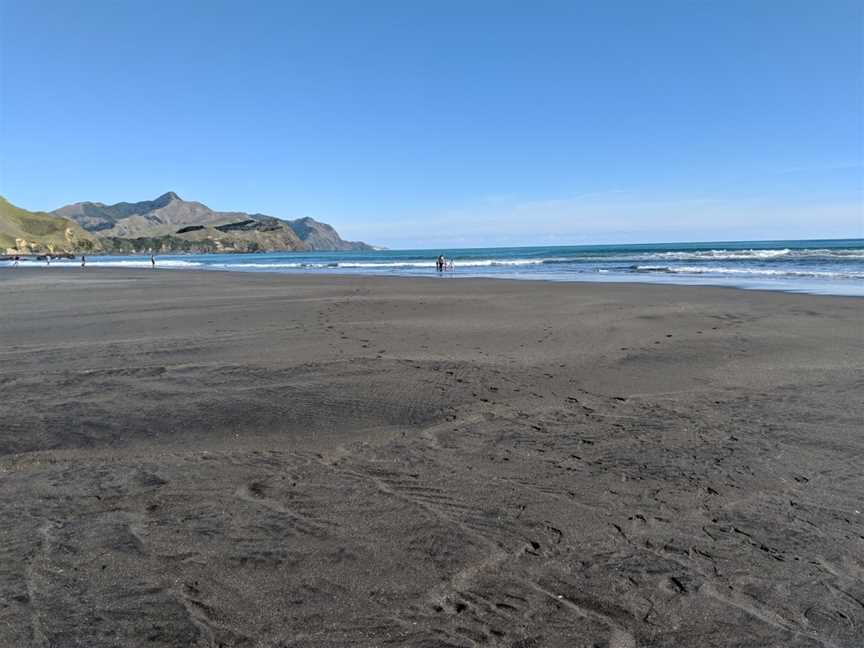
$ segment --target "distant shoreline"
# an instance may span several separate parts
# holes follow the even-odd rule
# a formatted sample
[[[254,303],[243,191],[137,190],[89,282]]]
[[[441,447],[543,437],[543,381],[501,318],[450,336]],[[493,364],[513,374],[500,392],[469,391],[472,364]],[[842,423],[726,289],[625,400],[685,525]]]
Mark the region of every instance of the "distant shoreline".
[[[322,277],[335,280],[393,280],[402,282],[415,280],[430,281],[488,282],[521,284],[528,282],[554,285],[559,284],[572,284],[582,286],[646,288],[699,289],[729,290],[747,292],[762,292],[776,294],[839,299],[864,299],[864,290],[859,294],[809,292],[775,287],[747,287],[729,283],[663,282],[645,280],[617,280],[606,278],[598,280],[578,279],[565,280],[542,278],[488,277],[456,273],[440,276],[436,274],[421,275],[365,274],[297,270],[292,272],[246,272],[217,267],[199,268],[159,267],[157,258],[156,272],[163,273],[167,272],[194,275],[211,275],[215,273],[230,275],[263,276],[281,276],[287,279]],[[149,276],[155,271],[149,267],[88,267],[84,271],[90,273],[121,275],[126,272]],[[12,278],[10,273],[2,270],[37,274],[57,267],[20,267],[13,269],[0,267],[0,282],[5,278]],[[63,269],[73,271],[73,267]]]
[[[570,248],[574,249],[617,248],[661,248],[673,246],[685,246],[699,248],[735,245],[770,246],[796,244],[845,244],[864,245],[864,238],[849,237],[843,238],[792,239],[718,240],[688,241],[666,241],[631,243],[566,243],[558,245],[524,245],[518,246],[504,245],[481,248],[444,246],[424,248],[395,248],[384,246],[369,245],[369,249],[355,250],[270,250],[240,251],[236,250],[191,252],[183,251],[166,251],[130,252],[123,255],[109,252],[80,250],[60,253],[55,256],[99,256],[103,257],[120,256],[147,256],[152,255],[175,256],[269,254],[291,254],[330,253],[363,254],[381,252],[424,252],[434,256],[440,251],[459,252],[478,249],[499,250],[513,250],[543,248]],[[45,256],[48,252],[22,253],[16,256]],[[8,254],[0,255],[0,260],[17,255]]]
[[[438,255],[444,256],[448,262],[442,277],[472,277],[563,282],[710,285],[775,291],[864,296],[864,239],[839,239],[835,240],[665,244],[661,245],[559,246],[425,250],[379,250],[193,253],[171,254],[152,253],[159,268],[189,269],[300,274],[427,277],[436,274]],[[120,255],[94,255],[86,257],[86,267],[151,268],[150,254]],[[63,256],[52,262],[52,267],[79,267],[79,256]],[[38,266],[47,263],[47,255],[30,255],[19,266]],[[7,259],[1,266],[13,264]]]

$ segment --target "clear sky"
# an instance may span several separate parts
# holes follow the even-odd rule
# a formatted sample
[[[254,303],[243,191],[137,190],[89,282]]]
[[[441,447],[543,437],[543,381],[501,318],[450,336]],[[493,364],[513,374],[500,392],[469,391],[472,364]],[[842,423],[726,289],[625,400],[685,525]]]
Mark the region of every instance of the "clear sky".
[[[393,247],[418,247],[864,236],[862,177],[864,158],[864,5],[859,0],[521,1],[440,0],[351,2],[0,0],[0,193],[24,208],[46,211],[77,200],[112,202],[151,199],[169,190],[217,209],[261,212],[290,219],[307,215],[334,224],[344,236]]]

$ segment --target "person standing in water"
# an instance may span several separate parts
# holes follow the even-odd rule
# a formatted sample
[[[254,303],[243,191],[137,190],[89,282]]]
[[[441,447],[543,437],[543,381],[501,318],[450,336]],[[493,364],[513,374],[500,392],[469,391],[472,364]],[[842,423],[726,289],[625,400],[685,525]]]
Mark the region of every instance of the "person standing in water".
[[[84,269],[86,264],[86,259],[85,255],[82,254],[81,257],[81,268]]]
[[[436,265],[438,272],[443,272],[445,263],[445,260],[443,255],[439,255],[437,259]]]
[[[151,262],[151,265],[154,270],[155,270],[156,266],[156,262],[155,255],[152,255],[152,253],[150,258]]]

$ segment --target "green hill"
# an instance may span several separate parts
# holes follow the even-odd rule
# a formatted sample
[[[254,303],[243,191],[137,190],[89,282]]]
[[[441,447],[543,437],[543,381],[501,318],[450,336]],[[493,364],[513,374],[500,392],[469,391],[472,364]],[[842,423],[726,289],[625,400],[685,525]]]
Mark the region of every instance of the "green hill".
[[[0,195],[0,253],[13,254],[42,253],[63,253],[88,252],[101,250],[102,246],[94,236],[84,230],[75,222],[63,217],[43,212],[33,212],[17,207]]]

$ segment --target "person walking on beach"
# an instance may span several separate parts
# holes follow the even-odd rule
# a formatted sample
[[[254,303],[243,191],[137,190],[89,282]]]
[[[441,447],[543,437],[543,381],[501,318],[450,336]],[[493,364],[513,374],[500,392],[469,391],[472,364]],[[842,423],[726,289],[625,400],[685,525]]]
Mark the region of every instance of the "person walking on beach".
[[[439,255],[437,259],[436,265],[438,272],[443,272],[445,263],[445,259],[443,255]]]
[[[82,254],[81,257],[81,268],[84,269],[86,264],[86,259],[85,255]]]
[[[156,266],[156,262],[155,255],[152,255],[152,253],[150,259],[152,268],[155,270]]]

